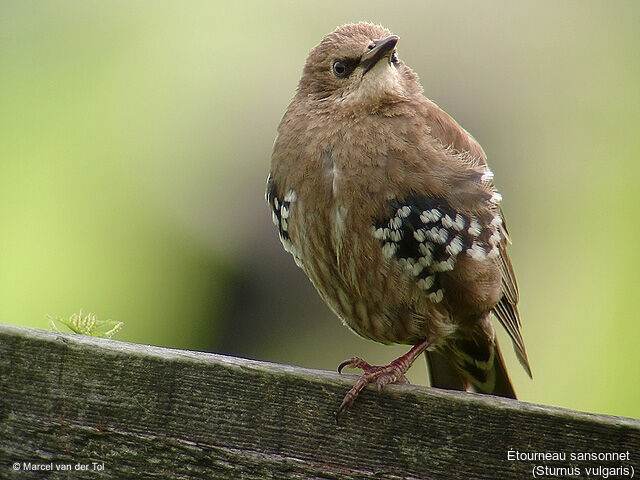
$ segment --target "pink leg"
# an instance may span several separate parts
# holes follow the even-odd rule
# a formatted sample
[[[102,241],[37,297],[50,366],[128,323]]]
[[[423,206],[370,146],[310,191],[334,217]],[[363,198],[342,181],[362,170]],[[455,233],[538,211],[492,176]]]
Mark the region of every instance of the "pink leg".
[[[364,373],[352,388],[346,394],[336,414],[336,421],[338,421],[342,413],[353,404],[358,395],[368,384],[375,383],[380,392],[385,385],[392,383],[409,383],[405,374],[417,357],[421,355],[427,348],[430,344],[426,339],[411,348],[405,355],[393,360],[390,364],[383,366],[378,366],[372,365],[358,357],[351,357],[340,364],[338,368],[339,374],[346,367],[363,369]]]

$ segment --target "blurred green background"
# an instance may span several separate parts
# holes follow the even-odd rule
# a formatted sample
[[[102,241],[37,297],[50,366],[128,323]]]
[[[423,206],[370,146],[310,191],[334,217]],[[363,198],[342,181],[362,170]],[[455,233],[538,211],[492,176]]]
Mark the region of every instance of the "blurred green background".
[[[638,292],[640,285],[640,133],[639,2],[326,2],[105,2],[80,1],[0,3],[0,322],[48,328],[47,314],[66,317],[82,309],[126,324],[118,340],[220,352],[329,370],[354,353],[378,363],[390,361],[407,347],[387,347],[360,339],[341,326],[279,244],[263,195],[275,129],[294,91],[308,51],[339,24],[363,19],[383,24],[401,37],[398,55],[420,75],[426,93],[478,139],[490,158],[514,243],[510,251],[520,281],[523,328],[535,379],[530,381],[518,365],[503,334],[502,342],[516,387],[522,400],[596,412],[640,418],[640,384]],[[412,382],[426,382],[423,359],[409,371]]]

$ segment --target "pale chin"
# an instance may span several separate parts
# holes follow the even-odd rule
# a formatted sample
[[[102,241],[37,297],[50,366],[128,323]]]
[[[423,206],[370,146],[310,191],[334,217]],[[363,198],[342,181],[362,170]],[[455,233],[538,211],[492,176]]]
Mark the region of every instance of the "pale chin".
[[[358,86],[345,100],[350,102],[369,101],[392,95],[398,95],[403,96],[403,90],[398,70],[385,59],[381,59],[363,76]]]

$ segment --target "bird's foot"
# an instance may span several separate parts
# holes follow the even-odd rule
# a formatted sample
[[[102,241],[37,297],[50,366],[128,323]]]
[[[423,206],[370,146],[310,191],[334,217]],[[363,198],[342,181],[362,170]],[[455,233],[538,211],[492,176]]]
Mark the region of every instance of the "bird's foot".
[[[358,357],[352,357],[339,364],[338,371],[340,374],[345,367],[362,369],[364,372],[357,382],[346,394],[336,414],[336,421],[338,421],[342,413],[353,404],[359,393],[369,384],[375,384],[379,392],[382,391],[385,385],[392,383],[410,383],[405,375],[411,363],[405,362],[403,356],[384,366],[372,365]]]
[[[356,383],[346,394],[336,414],[336,421],[338,421],[342,413],[353,404],[359,393],[369,384],[375,384],[380,392],[386,385],[392,383],[409,383],[405,374],[416,358],[426,350],[429,344],[428,340],[424,340],[419,343],[410,349],[410,351],[384,366],[371,365],[359,357],[351,357],[340,364],[338,368],[339,374],[346,367],[363,369],[364,373]]]

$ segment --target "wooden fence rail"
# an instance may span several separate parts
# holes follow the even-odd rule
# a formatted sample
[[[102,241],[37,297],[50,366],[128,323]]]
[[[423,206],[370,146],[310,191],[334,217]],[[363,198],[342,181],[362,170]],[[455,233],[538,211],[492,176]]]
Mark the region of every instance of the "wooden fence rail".
[[[588,414],[485,396],[449,392],[409,385],[391,385],[380,395],[368,388],[336,426],[334,413],[343,396],[357,377],[211,354],[167,349],[0,324],[0,478],[97,478],[344,479],[492,479],[561,478],[632,478],[640,465],[640,420]]]

